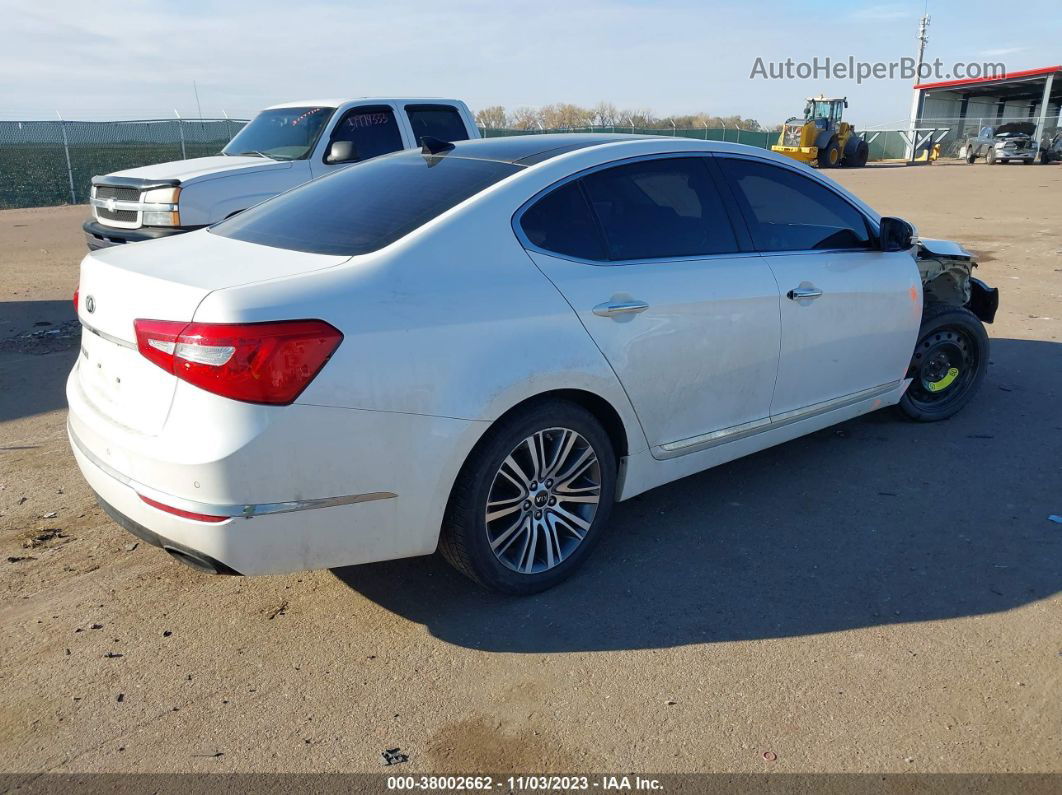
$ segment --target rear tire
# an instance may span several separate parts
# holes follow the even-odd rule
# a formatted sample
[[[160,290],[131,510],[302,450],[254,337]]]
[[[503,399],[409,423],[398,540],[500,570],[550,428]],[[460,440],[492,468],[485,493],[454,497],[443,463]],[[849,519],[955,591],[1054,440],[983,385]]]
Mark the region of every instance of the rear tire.
[[[865,141],[860,141],[857,145],[856,149],[851,158],[844,161],[844,166],[849,167],[858,168],[866,166],[869,156],[869,148]]]
[[[912,381],[898,405],[899,412],[909,419],[921,422],[939,421],[951,417],[968,403],[980,387],[986,373],[989,354],[989,339],[982,322],[967,308],[932,304],[924,313],[918,340],[907,375]]]
[[[976,155],[974,147],[968,145],[965,155],[965,162],[968,164],[973,164],[976,159]]]
[[[547,589],[567,578],[584,562],[605,531],[615,497],[617,469],[616,456],[607,433],[589,410],[561,399],[547,399],[497,422],[473,450],[457,478],[444,517],[439,547],[443,556],[460,572],[487,589],[523,596]]]

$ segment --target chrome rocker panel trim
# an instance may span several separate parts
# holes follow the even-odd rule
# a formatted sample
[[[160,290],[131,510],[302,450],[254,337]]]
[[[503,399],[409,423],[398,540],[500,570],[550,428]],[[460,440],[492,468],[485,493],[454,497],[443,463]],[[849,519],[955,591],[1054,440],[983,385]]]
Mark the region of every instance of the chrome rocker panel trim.
[[[779,428],[795,422],[813,417],[891,392],[901,386],[903,379],[774,416],[757,420],[685,439],[660,445],[652,451],[657,459],[670,458],[698,451],[743,438],[762,432]]]

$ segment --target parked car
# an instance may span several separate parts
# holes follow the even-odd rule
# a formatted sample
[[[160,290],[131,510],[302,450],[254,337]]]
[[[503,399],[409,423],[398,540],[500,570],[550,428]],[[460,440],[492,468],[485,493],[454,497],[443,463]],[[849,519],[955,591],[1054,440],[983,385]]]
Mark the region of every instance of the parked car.
[[[1039,150],[1033,138],[1035,131],[1035,124],[1028,122],[1013,122],[1000,125],[997,129],[990,126],[982,128],[977,137],[968,139],[960,149],[960,156],[968,163],[974,163],[977,158],[983,156],[989,165],[999,162],[1008,163],[1013,160],[1025,163],[1033,163]]]
[[[1046,136],[1040,147],[1039,156],[1041,164],[1047,165],[1053,162],[1057,162],[1062,161],[1062,130],[1057,130],[1053,136]]]
[[[366,98],[351,100],[308,100],[267,107],[238,132],[219,155],[156,164],[93,177],[90,201],[93,215],[83,226],[89,250],[179,234],[213,224],[273,196],[341,167],[395,151],[419,146],[424,135],[449,142],[480,137],[472,115],[463,101],[440,99],[396,99]]]
[[[89,254],[82,263],[77,309],[84,329],[81,355],[68,380],[69,434],[77,462],[107,513],[137,536],[206,571],[263,575],[442,552],[462,572],[491,589],[524,594],[554,585],[581,565],[605,531],[612,504],[671,481],[894,403],[915,421],[944,420],[969,402],[984,378],[997,293],[970,276],[974,261],[957,243],[914,239],[909,223],[880,215],[833,181],[783,156],[741,145],[677,138],[604,135],[537,135],[437,145],[377,158],[298,188],[203,231]]]

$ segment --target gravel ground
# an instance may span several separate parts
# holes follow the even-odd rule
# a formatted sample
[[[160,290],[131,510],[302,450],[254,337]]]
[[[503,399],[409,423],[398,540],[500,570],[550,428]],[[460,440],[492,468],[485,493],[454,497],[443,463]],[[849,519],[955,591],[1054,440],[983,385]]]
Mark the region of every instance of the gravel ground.
[[[0,771],[380,771],[380,751],[398,747],[409,757],[398,772],[1009,771],[1062,772],[1062,527],[1047,516],[1062,513],[1062,167],[937,165],[913,168],[874,167],[835,175],[883,212],[907,217],[926,235],[961,240],[980,255],[980,277],[1002,289],[991,364],[983,391],[963,414],[944,424],[914,425],[880,412],[675,483],[618,506],[610,533],[583,574],[553,591],[522,601],[481,593],[433,557],[283,577],[225,578],[200,575],[130,537],[105,518],[79,476],[65,440],[63,382],[77,352],[70,299],[83,249],[84,206],[0,212],[0,648]]]

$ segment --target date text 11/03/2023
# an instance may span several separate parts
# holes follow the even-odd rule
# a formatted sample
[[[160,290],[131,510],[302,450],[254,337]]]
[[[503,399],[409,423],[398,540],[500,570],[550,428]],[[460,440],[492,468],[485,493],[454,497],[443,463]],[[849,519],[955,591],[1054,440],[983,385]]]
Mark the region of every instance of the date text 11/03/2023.
[[[659,791],[663,789],[662,783],[656,778],[626,775],[606,775],[593,777],[581,775],[570,776],[556,775],[526,775],[501,777],[448,775],[444,776],[427,775],[423,776],[388,776],[386,789],[394,791],[506,791],[510,792],[555,791]]]

